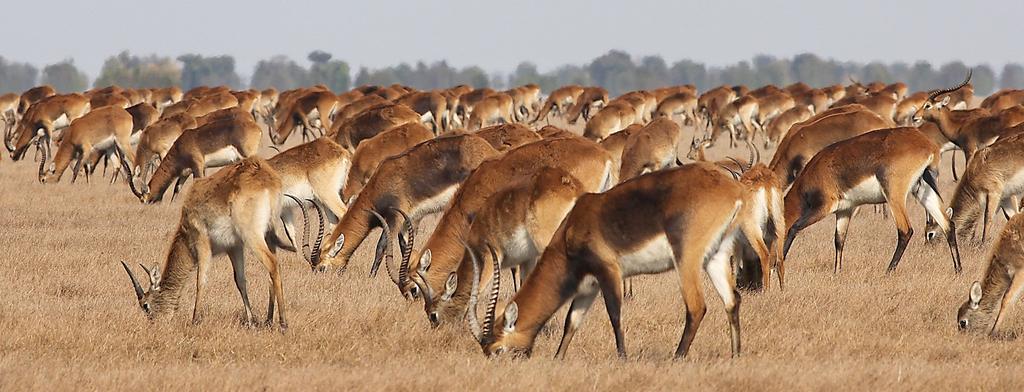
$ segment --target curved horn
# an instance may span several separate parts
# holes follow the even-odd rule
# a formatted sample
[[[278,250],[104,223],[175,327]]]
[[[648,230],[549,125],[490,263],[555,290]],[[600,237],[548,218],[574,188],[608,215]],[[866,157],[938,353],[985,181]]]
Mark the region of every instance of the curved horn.
[[[492,287],[488,303],[484,324],[481,331],[481,344],[486,344],[493,336],[493,330],[500,287],[500,267],[495,250],[488,243],[487,247],[491,255],[493,268]]]
[[[749,171],[758,160],[759,162],[759,153],[751,140],[746,140],[747,146],[749,150],[749,158],[748,162],[744,171]]]
[[[862,86],[860,82],[855,79],[854,79],[852,75],[849,75],[848,78],[851,83],[857,86]]]
[[[281,151],[277,146],[273,145],[268,145],[269,148],[277,152],[278,153],[282,152]]]
[[[474,251],[469,247],[467,243],[463,242],[464,250],[470,255],[472,262],[472,267],[473,275],[470,295],[467,308],[467,316],[469,327],[471,331],[478,343],[483,341],[484,336],[477,317],[477,307],[478,303],[481,275],[481,268],[480,261]]]
[[[129,185],[129,187],[134,196],[135,196],[141,200],[144,194],[137,189],[134,181],[135,177],[132,172],[131,165],[126,161],[124,153],[119,146],[115,143],[115,153],[121,163],[122,168],[126,174],[126,179]]]
[[[309,236],[310,234],[309,229],[308,216],[305,204],[301,200],[294,196],[289,194],[285,194],[283,195],[293,200],[299,206],[303,220],[303,243],[301,246],[303,256],[306,260],[308,262],[312,264],[312,259],[310,255]]]
[[[390,227],[387,223],[385,218],[373,209],[367,210],[379,221],[382,226],[382,232],[377,244],[374,259],[371,267],[370,276],[375,277],[385,256],[392,258],[393,256],[390,251],[390,245],[391,231]],[[389,274],[390,276],[397,286],[398,282],[397,279]]]
[[[41,182],[45,172],[44,168],[46,162],[48,158],[47,150],[42,144],[42,138],[38,138],[36,142],[37,149],[42,151],[42,158],[41,158],[38,170],[38,175],[37,179]]]
[[[123,260],[121,263],[125,270],[128,274],[130,278],[133,288],[137,296],[137,299],[142,299],[144,295],[144,292],[137,280],[137,279],[132,271]]]
[[[412,225],[412,219],[401,209],[393,206],[392,209],[403,217],[403,222],[402,231],[399,235],[399,240],[402,256],[402,261],[400,266],[398,279],[399,283],[403,288],[408,279],[409,265],[414,242],[415,230]],[[405,233],[404,237],[402,232]]]
[[[325,229],[325,216],[321,207],[312,199],[305,199],[313,205],[317,213],[318,219],[318,230],[316,238],[311,250],[310,258],[309,260],[311,265],[318,263],[320,258],[322,241],[324,237]]]
[[[727,171],[733,176],[735,180],[738,180],[741,176],[740,174],[725,165],[720,162],[716,162],[716,166],[717,165]],[[729,159],[738,164],[739,165],[743,165],[733,158],[729,157],[728,159]]]
[[[969,68],[966,76],[963,82],[954,87],[943,89],[936,90],[930,93],[926,101],[931,101],[938,96],[944,94],[951,93],[960,89],[967,85],[970,81],[973,73],[973,69]]]

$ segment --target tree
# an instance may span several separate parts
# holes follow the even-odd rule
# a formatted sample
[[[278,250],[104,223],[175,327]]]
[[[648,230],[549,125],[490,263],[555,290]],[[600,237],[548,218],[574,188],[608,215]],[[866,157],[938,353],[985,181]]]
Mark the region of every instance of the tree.
[[[63,92],[77,92],[87,90],[89,80],[86,74],[77,69],[72,60],[68,59],[57,63],[48,65],[43,68],[42,74],[41,83],[51,85],[58,91]]]
[[[199,86],[215,86],[224,85],[236,90],[242,88],[241,79],[235,71],[235,61],[233,57],[226,55],[210,57],[206,57],[196,54],[187,54],[180,56],[176,59],[184,64],[181,77],[181,87],[186,90]]]
[[[113,85],[130,88],[148,88],[174,86],[180,85],[181,71],[177,64],[168,57],[160,57],[153,55],[142,57],[131,55],[127,50],[115,56],[109,57],[104,63],[99,76],[94,83],[94,87],[103,87]]]
[[[628,53],[620,50],[612,50],[607,53],[593,60],[588,67],[588,69],[594,82],[599,85],[607,89],[611,95],[618,95],[631,89],[635,86],[635,65],[632,61]]]
[[[1009,63],[1004,66],[1001,74],[1000,87],[1003,88],[1012,88],[1019,89],[1024,88],[1024,66],[1014,63]]]
[[[996,84],[996,77],[995,73],[990,66],[984,64],[973,67],[973,75],[971,81],[974,87],[974,94],[982,96],[986,96],[990,94],[995,90]]]
[[[807,53],[803,53],[794,57],[791,64],[791,72],[794,78],[814,87],[822,87],[836,83],[835,70],[834,64],[825,61],[813,54]]]
[[[279,90],[287,90],[311,85],[308,71],[297,64],[285,56],[278,55],[268,60],[262,60],[258,62],[250,83],[250,87],[258,89],[264,89],[273,87]]]
[[[704,64],[698,63],[691,60],[680,60],[672,65],[671,69],[669,70],[671,83],[676,85],[691,84],[695,85],[700,91],[705,91],[713,87],[711,82],[708,78],[708,73]]]
[[[332,54],[320,50],[316,50],[308,54],[307,58],[312,62],[309,73],[310,81],[313,84],[322,84],[328,86],[332,91],[339,92],[349,91],[351,85],[350,67],[345,61],[337,60],[331,60]]]
[[[11,62],[0,56],[0,93],[14,92],[19,93],[32,87],[35,86],[38,75],[38,69],[29,64],[24,63]]]

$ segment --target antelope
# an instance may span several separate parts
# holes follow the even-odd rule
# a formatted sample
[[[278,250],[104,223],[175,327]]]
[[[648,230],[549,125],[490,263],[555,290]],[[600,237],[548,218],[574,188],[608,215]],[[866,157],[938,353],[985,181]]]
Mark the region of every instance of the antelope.
[[[192,323],[199,323],[202,316],[202,303],[207,293],[206,283],[212,257],[226,252],[234,269],[234,280],[242,300],[246,324],[254,324],[255,320],[248,297],[244,258],[246,251],[256,256],[269,273],[271,283],[266,325],[272,325],[276,304],[279,329],[283,334],[287,328],[284,296],[278,263],[274,252],[277,247],[284,247],[274,233],[272,219],[278,216],[282,189],[281,178],[268,163],[257,158],[250,158],[197,182],[186,197],[182,209],[180,222],[163,265],[150,268],[143,267],[150,280],[149,288],[144,291],[128,264],[122,261],[122,265],[128,274],[141,308],[150,319],[176,312],[185,282],[192,271],[196,271],[196,292]]]
[[[352,255],[373,229],[378,227],[387,228],[395,225],[397,211],[408,211],[411,221],[416,222],[424,216],[442,210],[455,193],[459,186],[482,161],[498,155],[497,151],[481,138],[470,134],[463,134],[432,139],[419,144],[403,153],[383,160],[361,191],[357,195],[327,240],[319,259],[313,259],[313,270],[325,271],[330,268],[346,269]],[[373,269],[374,274],[383,254],[383,247],[390,242],[390,229],[385,229],[378,243]],[[371,212],[389,215],[383,221],[376,218]]]
[[[913,233],[906,211],[906,199],[911,193],[925,209],[928,215],[946,235],[956,274],[961,272],[961,266],[954,225],[942,210],[942,203],[936,182],[940,157],[939,147],[913,126],[878,130],[838,142],[823,149],[808,162],[785,197],[785,221],[788,226],[782,255],[787,254],[797,233],[831,214],[836,214],[834,273],[842,268],[843,248],[850,219],[859,205],[885,203],[890,209],[898,231],[897,246],[887,269],[887,274],[895,270]]]
[[[37,102],[28,109],[18,123],[15,133],[12,137],[14,144],[8,143],[7,147],[11,152],[11,159],[17,161],[21,159],[31,144],[37,141],[48,150],[51,137],[55,131],[67,127],[70,123],[86,114],[90,109],[89,100],[82,94],[68,94],[66,95],[52,95]]]
[[[108,155],[107,150],[118,149],[126,154],[129,163],[134,162],[135,158],[130,149],[130,142],[133,123],[131,114],[119,106],[109,106],[93,110],[76,120],[64,131],[57,151],[53,159],[53,168],[45,173],[42,169],[46,160],[45,154],[40,163],[39,181],[43,183],[58,182],[72,160],[78,159],[74,168],[72,182],[76,180],[84,160],[86,164],[86,174],[90,172],[89,166],[94,165],[103,156]]]
[[[467,123],[466,128],[471,131],[485,127],[498,124],[505,124],[513,122],[513,100],[510,95],[503,93],[494,93],[481,100],[474,106]]]
[[[1018,199],[1024,191],[1024,134],[1018,132],[1017,134],[1000,140],[988,147],[978,151],[975,159],[970,160],[950,202],[951,220],[958,229],[962,240],[969,233],[977,233],[977,223],[981,217],[981,242],[986,242],[989,225],[1000,207],[1008,220],[1017,214],[1019,207]],[[937,230],[935,222],[929,222],[927,236],[932,237]],[[1020,126],[1018,131],[1024,131],[1024,126]]]
[[[579,135],[573,133],[561,128],[551,125],[546,125],[536,132],[536,133],[544,139],[561,138],[569,137],[567,138],[579,137]]]
[[[455,119],[458,127],[463,127],[468,121],[477,104],[489,96],[496,93],[493,89],[487,88],[482,88],[462,93],[459,97],[455,112],[454,121]]]
[[[588,120],[584,128],[583,136],[594,141],[600,141],[612,134],[620,131],[630,125],[636,123],[639,116],[633,106],[623,101],[613,101],[604,106]]]
[[[4,129],[4,138],[5,144],[8,144],[11,137],[11,133],[19,118],[18,107],[20,100],[19,94],[9,93],[7,94],[0,95],[0,121],[3,124],[0,124]]]
[[[351,202],[369,180],[380,163],[386,159],[400,154],[417,145],[434,137],[433,132],[419,123],[409,123],[383,132],[361,142],[352,155],[352,166],[348,175],[346,184],[342,189],[341,196],[344,201]]]
[[[765,95],[757,98],[757,107],[756,124],[764,133],[764,125],[768,123],[786,111],[795,106],[795,100],[788,94],[780,91],[775,93]],[[766,138],[766,134],[761,136]]]
[[[560,87],[552,91],[548,96],[537,115],[530,123],[533,124],[543,119],[547,122],[549,113],[558,116],[565,116],[569,108],[574,105],[578,98],[584,91],[583,87],[576,85],[569,85]]]
[[[420,116],[414,111],[403,105],[387,104],[368,110],[346,121],[336,123],[335,127],[327,136],[332,138],[339,144],[353,152],[363,140],[368,139],[384,131],[409,123],[420,123]]]
[[[377,95],[368,95],[358,99],[342,108],[338,113],[333,124],[336,126],[340,123],[345,121],[369,109],[390,103],[391,102]]]
[[[842,85],[833,85],[822,88],[822,91],[826,93],[833,104],[845,98],[846,94],[846,89]]]
[[[316,134],[310,134],[316,129],[320,129],[322,134],[332,127],[332,120],[338,105],[338,97],[329,91],[312,91],[295,99],[277,122],[275,130],[272,134],[272,141],[279,145],[285,142],[295,128],[301,127],[304,142],[311,137],[316,137]]]
[[[134,181],[129,181],[133,194],[146,204],[159,202],[172,182],[176,182],[172,198],[177,194],[180,188],[190,175],[197,179],[205,176],[206,168],[224,166],[254,155],[258,152],[262,135],[260,128],[251,118],[243,117],[224,118],[184,132],[175,141],[154,172],[148,183],[141,192],[135,189]],[[131,170],[125,170],[132,179]]]
[[[666,117],[662,117],[655,120],[628,136],[622,151],[618,177],[620,182],[645,174],[670,167],[677,162],[677,149],[682,133],[678,124]]]
[[[161,110],[170,105],[182,100],[184,95],[180,88],[172,86],[173,87],[160,88],[151,90],[150,102],[156,109]]]
[[[583,190],[583,185],[574,177],[560,168],[544,167],[524,181],[514,183],[490,196],[477,214],[468,230],[465,250],[457,270],[450,273],[445,284],[445,290],[436,301],[425,301],[424,309],[432,326],[456,320],[466,314],[471,285],[481,255],[486,254],[492,256],[501,269],[519,269],[525,277],[550,241],[552,236]],[[490,264],[483,264],[483,276],[488,275]]]
[[[238,106],[238,100],[229,92],[225,91],[223,92],[206,95],[191,103],[185,111],[196,119],[205,115],[219,110]]]
[[[877,129],[889,128],[891,125],[889,121],[859,105],[848,105],[848,106],[830,110],[819,114],[804,122],[793,126],[779,144],[769,166],[778,177],[783,180],[785,185],[791,184],[801,172],[805,164],[821,150],[834,143],[867,133]]]
[[[1021,256],[1022,252],[1020,240],[1024,234],[1024,215],[1017,215],[1008,222],[994,247],[984,274],[982,282],[974,281],[971,286],[968,298],[959,308],[957,314],[957,323],[959,330],[963,331],[996,335],[1004,321],[1007,313],[1017,303],[1024,285],[1024,275],[1018,273],[1024,266],[1024,260]]]
[[[917,92],[906,97],[897,104],[893,118],[895,123],[902,126],[909,126],[913,124],[913,116],[924,103],[928,96],[928,92],[922,92]]]
[[[731,149],[735,147],[735,141],[739,135],[736,128],[738,124],[743,126],[747,138],[753,138],[756,128],[762,127],[756,120],[758,109],[758,100],[752,96],[747,95],[738,98],[721,108],[717,115],[712,122],[711,130],[709,133],[709,139],[712,145],[721,133],[722,129],[728,131]]]
[[[608,92],[604,88],[598,87],[585,87],[580,95],[576,99],[574,104],[566,111],[566,119],[569,124],[575,124],[578,118],[582,115],[584,121],[589,123],[591,111],[601,109],[609,100]]]
[[[974,117],[967,120],[960,126],[955,135],[946,135],[952,143],[961,149],[965,156],[965,164],[969,164],[978,150],[990,145],[1002,137],[1018,133],[1017,125],[1024,122],[1024,106],[1015,106],[990,115]]]
[[[1013,90],[1003,89],[985,98],[980,105],[979,107],[997,111],[1024,104],[1024,90]]]
[[[522,145],[534,142],[542,139],[542,137],[532,130],[521,124],[503,124],[484,128],[474,133],[483,138],[497,150],[503,153]]]
[[[504,91],[513,99],[513,104],[512,119],[518,123],[525,122],[530,118],[535,106],[539,105],[540,88],[535,84],[527,84],[522,86],[517,87]]]
[[[613,162],[612,168],[621,168],[622,162],[622,156],[629,136],[643,128],[643,126],[636,124],[632,124],[622,130],[614,133],[603,139],[598,144],[607,151],[612,156]]]
[[[184,112],[162,119],[146,128],[140,135],[135,154],[136,160],[135,172],[139,178],[146,178],[151,170],[155,170],[157,162],[165,157],[179,136],[187,129],[196,128],[196,120]]]
[[[809,91],[801,93],[791,93],[792,96],[796,104],[796,106],[809,105],[813,107],[813,113],[819,113],[828,109],[832,102],[828,94],[827,95],[823,89],[814,89]]]
[[[486,199],[500,189],[502,185],[521,180],[534,174],[542,167],[556,167],[564,170],[581,181],[586,191],[602,191],[615,182],[609,154],[593,142],[577,138],[564,139],[550,139],[531,143],[510,151],[500,158],[482,163],[465,181],[455,194],[434,231],[423,247],[410,259],[403,256],[403,270],[417,272],[408,276],[408,280],[398,282],[403,295],[417,297],[422,293],[426,301],[433,301],[438,298],[450,273],[457,270],[463,252],[459,242],[464,239],[473,217],[485,203]],[[402,255],[409,256],[413,245],[410,241]]]
[[[698,112],[705,118],[705,128],[710,128],[714,119],[718,117],[719,112],[727,105],[738,97],[734,91],[727,86],[719,86],[719,87],[709,90],[702,94],[698,98]]]
[[[431,92],[415,92],[398,99],[395,103],[407,106],[421,115],[422,121],[429,122],[435,135],[448,128],[447,118],[448,106],[448,101],[440,92],[433,91]]]
[[[660,101],[655,110],[654,117],[666,117],[671,118],[676,115],[680,115],[684,124],[695,123],[697,104],[697,99],[696,95],[688,91],[684,91],[669,96]]]
[[[30,107],[40,101],[46,98],[57,95],[57,91],[50,85],[42,85],[40,86],[33,87],[23,92],[19,95],[18,114],[23,115],[27,112]]]
[[[765,139],[764,148],[767,149],[783,140],[794,124],[806,121],[814,115],[814,106],[810,105],[805,106],[799,105],[791,108],[773,119],[765,128]]]
[[[92,108],[100,108],[108,106],[116,106],[122,108],[126,108],[132,105],[129,99],[119,92],[110,93],[94,94],[89,97],[90,98],[89,103]]]
[[[349,152],[328,138],[319,138],[315,140],[283,151],[266,161],[280,175],[283,193],[294,197],[311,201],[319,208],[320,204],[326,207],[328,220],[335,224],[346,211],[346,207],[340,196],[340,192],[348,177],[352,160]],[[285,209],[282,219],[288,229],[294,227],[291,211]]]
[[[967,86],[972,76],[972,70],[969,70],[964,81],[953,87],[945,89],[936,90],[930,93],[923,104],[914,114],[912,118],[913,124],[919,125],[926,121],[935,123],[947,138],[963,150],[968,142],[962,139],[959,134],[962,126],[971,120],[989,114],[988,109],[981,109],[966,111],[954,111],[950,109],[950,103],[953,95]],[[952,159],[951,166],[954,180],[957,180],[955,159]],[[974,151],[964,151],[966,162]],[[941,95],[942,99],[938,99]]]
[[[152,105],[143,102],[127,108],[125,109],[132,117],[133,126],[132,129],[132,143],[133,145],[137,144],[142,131],[160,119],[160,113]]]
[[[530,355],[538,332],[564,303],[571,300],[556,358],[564,358],[572,340],[598,293],[602,294],[615,337],[616,351],[624,359],[626,352],[621,323],[623,279],[635,275],[660,273],[673,270],[679,274],[686,311],[686,321],[682,337],[675,354],[678,359],[686,356],[706,310],[700,275],[701,268],[709,276],[717,294],[723,301],[730,327],[732,356],[738,356],[741,352],[739,314],[740,296],[730,267],[729,256],[737,234],[742,233],[757,241],[749,211],[751,207],[744,203],[745,187],[714,166],[707,164],[691,164],[638,177],[600,194],[583,194],[555,233],[530,276],[507,305],[501,315],[496,317],[497,284],[493,285],[479,341],[486,355]]]

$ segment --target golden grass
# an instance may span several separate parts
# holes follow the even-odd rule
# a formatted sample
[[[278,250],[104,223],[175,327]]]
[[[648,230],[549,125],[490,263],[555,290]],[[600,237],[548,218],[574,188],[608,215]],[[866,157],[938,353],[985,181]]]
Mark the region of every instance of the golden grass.
[[[687,360],[671,360],[683,327],[683,305],[674,274],[635,278],[636,297],[626,302],[623,315],[629,360],[618,361],[604,308],[599,300],[574,341],[566,361],[553,360],[564,312],[558,313],[537,341],[534,357],[528,360],[486,359],[463,325],[430,330],[420,303],[404,302],[384,275],[367,279],[371,243],[363,244],[347,274],[314,275],[296,254],[281,253],[290,328],[285,336],[271,329],[249,329],[240,325],[241,302],[231,280],[227,257],[215,258],[203,324],[189,325],[194,296],[190,285],[173,320],[149,322],[140,311],[119,261],[161,263],[178,218],[180,201],[156,206],[139,206],[123,184],[107,185],[104,180],[74,184],[40,185],[35,180],[35,165],[30,162],[13,163],[6,159],[0,164],[0,294],[0,389],[306,389],[468,389],[653,390],[703,388],[742,390],[913,389],[1019,390],[1024,387],[1022,343],[959,334],[955,328],[955,311],[984,267],[984,249],[964,248],[964,275],[954,276],[946,247],[923,244],[923,211],[915,203],[911,210],[917,232],[896,274],[883,273],[896,240],[892,221],[865,208],[852,222],[844,272],[832,275],[832,218],[823,221],[798,238],[789,257],[787,290],[743,295],[743,357],[729,358],[727,324],[719,301],[707,285],[709,311]],[[262,315],[265,311],[268,278],[261,265],[250,260],[247,273],[254,305]],[[1018,333],[1024,328],[1019,312],[1010,313],[1007,328]],[[947,201],[952,188],[946,164],[941,182]]]

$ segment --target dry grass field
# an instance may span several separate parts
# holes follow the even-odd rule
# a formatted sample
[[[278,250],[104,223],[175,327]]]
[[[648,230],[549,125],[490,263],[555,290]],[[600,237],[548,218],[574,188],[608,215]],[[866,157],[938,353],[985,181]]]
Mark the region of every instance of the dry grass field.
[[[955,310],[966,297],[969,284],[981,275],[987,248],[963,246],[964,274],[955,277],[945,245],[924,245],[923,210],[912,201],[911,213],[917,232],[896,274],[883,273],[895,244],[895,229],[890,220],[866,207],[853,219],[843,272],[833,276],[832,217],[811,228],[798,238],[788,259],[787,290],[745,295],[742,302],[743,356],[729,358],[727,323],[720,302],[707,285],[709,311],[687,360],[671,360],[683,328],[683,303],[674,274],[635,278],[636,296],[625,303],[623,318],[629,360],[617,360],[611,331],[601,300],[597,302],[563,362],[551,359],[560,336],[564,311],[557,314],[539,338],[532,359],[486,359],[463,325],[430,330],[420,302],[405,302],[383,274],[372,280],[367,277],[372,241],[364,243],[346,274],[312,274],[298,254],[280,253],[290,328],[284,336],[275,329],[250,329],[240,324],[241,306],[226,257],[215,258],[203,323],[190,325],[194,285],[185,291],[178,313],[170,320],[149,322],[140,310],[120,262],[161,264],[177,221],[181,201],[154,206],[140,206],[123,184],[109,185],[102,179],[74,184],[41,185],[35,181],[35,166],[30,162],[12,163],[5,155],[0,172],[0,390],[51,389],[168,389],[295,390],[299,389],[418,390],[656,390],[705,388],[740,390],[1024,390],[1024,347],[1020,341],[961,335],[955,328]],[[247,272],[254,306],[264,314],[269,280],[262,267],[250,258]],[[1024,318],[1019,311],[1010,313],[1006,327],[1015,336],[1024,330]],[[954,189],[945,163],[940,183],[946,201]],[[429,222],[417,238],[425,238],[435,219]]]

